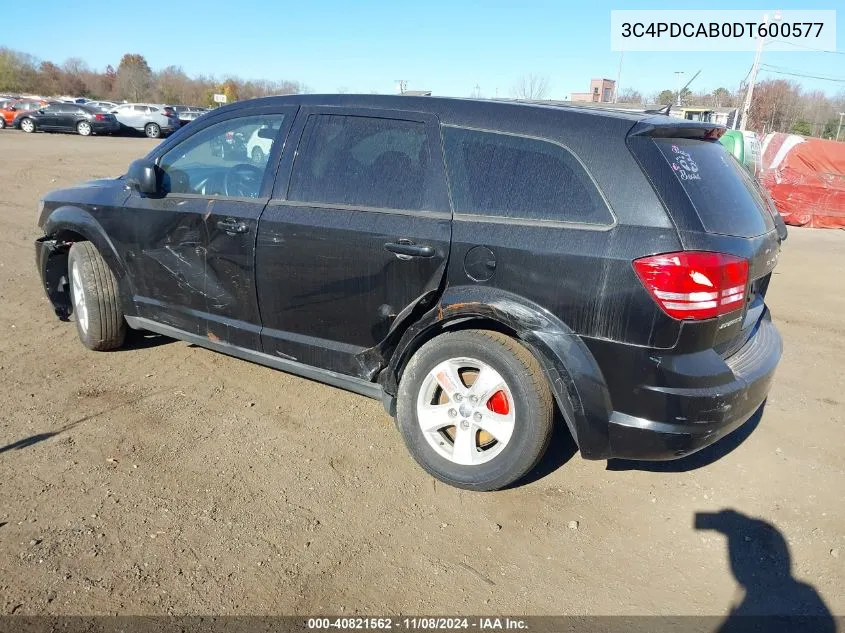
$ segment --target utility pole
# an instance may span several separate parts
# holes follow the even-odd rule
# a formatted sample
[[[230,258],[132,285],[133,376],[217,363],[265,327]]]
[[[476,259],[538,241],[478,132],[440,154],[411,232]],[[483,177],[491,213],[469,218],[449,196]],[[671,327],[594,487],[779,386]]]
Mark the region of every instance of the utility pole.
[[[677,106],[681,106],[681,92],[680,85],[681,77],[684,73],[684,71],[675,71],[676,79],[676,96]]]
[[[843,115],[845,115],[845,112],[840,112],[839,115],[839,123],[837,131],[836,140],[837,141],[839,141],[839,135],[841,130],[842,124]]]
[[[624,51],[622,51],[620,55],[619,65],[618,66],[617,77],[614,89],[614,95],[613,102],[616,103],[618,102],[618,97],[621,75],[622,65],[624,57]]]
[[[751,106],[753,93],[759,68],[762,53],[766,37],[758,37],[758,42],[753,65],[751,71],[738,129],[744,131],[747,126],[748,115]],[[767,32],[767,27],[769,20],[769,15],[765,14],[763,20],[764,28]],[[774,20],[780,20],[781,16],[780,9],[774,13]]]

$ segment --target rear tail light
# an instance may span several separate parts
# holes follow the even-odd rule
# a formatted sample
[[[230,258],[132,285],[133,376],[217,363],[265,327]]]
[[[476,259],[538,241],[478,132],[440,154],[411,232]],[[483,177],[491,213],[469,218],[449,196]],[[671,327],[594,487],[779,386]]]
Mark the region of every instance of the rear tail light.
[[[662,309],[670,316],[679,320],[712,318],[743,308],[748,280],[748,260],[731,255],[709,252],[687,251],[650,256],[634,260],[633,267],[644,286]]]
[[[97,113],[98,114],[94,114],[94,119],[98,121],[102,121],[107,119],[106,115]]]

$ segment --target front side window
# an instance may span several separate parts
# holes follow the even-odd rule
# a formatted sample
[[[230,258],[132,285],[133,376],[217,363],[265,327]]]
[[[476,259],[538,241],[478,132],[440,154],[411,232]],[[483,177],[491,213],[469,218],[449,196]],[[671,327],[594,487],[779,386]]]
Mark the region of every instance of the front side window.
[[[278,137],[285,114],[268,114],[229,119],[204,128],[181,142],[161,157],[158,165],[163,173],[162,186],[167,193],[181,193],[231,197],[258,197],[266,173],[271,152],[280,141]]]
[[[307,121],[292,172],[288,198],[293,200],[306,202],[382,208],[418,210],[433,208],[426,199],[430,154],[423,123],[405,120],[339,115],[311,115]]]
[[[535,138],[469,129],[444,127],[445,153],[455,212],[495,217],[605,225],[613,224],[614,218],[592,179],[572,153],[560,145]]]

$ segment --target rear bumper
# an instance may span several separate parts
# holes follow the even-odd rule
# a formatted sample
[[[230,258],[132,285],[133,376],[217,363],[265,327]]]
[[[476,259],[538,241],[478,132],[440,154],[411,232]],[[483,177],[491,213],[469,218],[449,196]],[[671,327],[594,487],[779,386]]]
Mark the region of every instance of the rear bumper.
[[[680,458],[707,446],[736,429],[750,419],[766,399],[782,352],[781,338],[767,311],[758,324],[756,332],[740,350],[726,360],[711,361],[727,369],[718,374],[720,379],[715,385],[712,374],[695,376],[698,383],[709,385],[675,387],[640,385],[638,395],[652,413],[663,411],[660,415],[641,416],[615,411],[610,416],[608,434],[608,457],[650,460],[663,460]]]

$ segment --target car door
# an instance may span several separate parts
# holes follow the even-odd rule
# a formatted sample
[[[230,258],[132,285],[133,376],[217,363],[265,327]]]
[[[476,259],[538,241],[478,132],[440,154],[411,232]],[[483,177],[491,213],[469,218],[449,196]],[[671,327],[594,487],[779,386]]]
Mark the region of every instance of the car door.
[[[56,130],[62,114],[62,111],[65,106],[65,104],[54,103],[44,107],[43,110],[44,113],[38,116],[38,127],[45,131],[49,131]]]
[[[290,179],[278,177],[273,197],[260,220],[256,256],[257,287],[263,325],[262,342],[265,353],[360,377],[372,378],[364,367],[361,354],[383,341],[392,327],[423,298],[436,293],[442,281],[450,246],[451,220],[440,141],[439,124],[435,116],[412,112],[324,107],[302,107],[290,137],[299,139],[297,150],[285,153],[280,174],[290,173]]]
[[[160,175],[161,195],[147,196],[134,191],[125,202],[126,212],[134,214],[135,242],[132,273],[137,280],[138,294],[135,299],[139,315],[184,331],[253,350],[260,349],[260,320],[255,292],[254,253],[258,219],[269,198],[283,142],[295,109],[266,107],[252,110],[242,110],[208,121],[189,136],[172,143],[165,143],[155,158]],[[237,131],[251,132],[263,125],[273,134],[273,151],[260,165],[228,160],[213,153],[212,148],[220,138]]]

